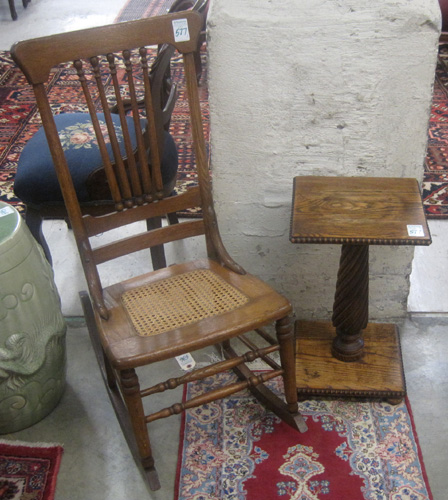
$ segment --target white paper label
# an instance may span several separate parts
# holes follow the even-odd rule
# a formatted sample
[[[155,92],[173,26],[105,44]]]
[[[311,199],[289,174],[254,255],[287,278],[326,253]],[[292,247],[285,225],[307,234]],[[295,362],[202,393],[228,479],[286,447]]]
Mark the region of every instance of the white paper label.
[[[186,371],[193,369],[196,363],[190,353],[189,353],[184,354],[179,356],[176,356],[176,359],[182,369]]]
[[[419,225],[407,225],[407,227],[408,235],[411,237],[423,237],[424,235],[424,233],[423,226]]]
[[[1,209],[0,210],[0,217],[2,217],[8,215],[15,212],[14,211],[11,206],[7,206]]]
[[[189,31],[188,27],[188,23],[186,19],[179,19],[177,20],[173,20],[172,22],[174,34],[174,38],[176,42],[180,42],[189,41],[190,39]]]

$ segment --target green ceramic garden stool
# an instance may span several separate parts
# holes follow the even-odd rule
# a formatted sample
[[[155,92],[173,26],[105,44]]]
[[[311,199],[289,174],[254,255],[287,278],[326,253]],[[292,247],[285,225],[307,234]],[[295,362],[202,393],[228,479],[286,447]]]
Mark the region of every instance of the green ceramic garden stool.
[[[58,403],[64,391],[66,366],[65,343],[66,325],[61,312],[59,296],[53,280],[53,272],[40,247],[35,241],[19,213],[10,205],[0,202],[0,434],[14,432],[30,426],[42,419],[52,411]]]

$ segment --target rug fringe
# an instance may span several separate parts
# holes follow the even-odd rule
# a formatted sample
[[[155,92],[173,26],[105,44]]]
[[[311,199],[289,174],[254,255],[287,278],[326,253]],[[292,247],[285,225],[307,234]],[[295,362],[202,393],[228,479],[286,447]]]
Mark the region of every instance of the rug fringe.
[[[29,447],[50,448],[59,447],[63,448],[64,445],[59,443],[34,442],[29,442],[11,439],[11,440],[4,439],[0,439],[0,445],[4,444],[5,445],[18,446]]]

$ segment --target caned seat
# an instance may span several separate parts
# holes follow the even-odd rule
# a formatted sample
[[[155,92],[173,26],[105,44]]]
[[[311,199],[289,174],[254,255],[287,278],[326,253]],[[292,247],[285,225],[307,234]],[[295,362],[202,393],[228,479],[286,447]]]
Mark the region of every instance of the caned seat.
[[[188,11],[21,42],[12,47],[12,56],[33,86],[52,157],[88,285],[88,290],[80,294],[90,335],[111,401],[137,463],[141,466],[152,489],[160,488],[148,431],[152,422],[248,388],[267,406],[292,427],[291,432],[306,430],[306,425],[298,410],[295,376],[294,338],[289,301],[255,276],[249,274],[230,257],[221,240],[215,213],[202,122],[195,62],[204,19],[197,12]],[[85,97],[111,195],[113,210],[99,214],[84,213],[45,89],[52,66],[72,60]],[[157,57],[157,47],[171,46],[183,61],[183,78],[179,88],[188,106],[189,126],[185,132],[185,140],[191,140],[198,186],[168,196],[163,187],[162,163],[164,136],[161,117],[153,103],[152,88],[148,73],[151,57]],[[130,254],[192,237],[205,238],[206,255],[198,260],[180,262],[104,287],[100,277],[100,265]],[[221,360],[164,381],[155,381],[151,387],[141,387],[139,377],[150,363],[162,363],[174,357],[216,345],[224,355]],[[188,382],[205,378],[233,368],[240,380],[185,401],[146,413],[142,399]],[[136,154],[124,156],[117,142],[117,128],[108,105],[102,107],[106,128],[98,123],[98,109],[92,105],[92,93],[105,97],[103,79],[114,73],[118,58],[123,58],[127,77],[125,88],[117,86],[114,94],[124,142]],[[201,217],[181,220],[176,224],[153,228],[140,225],[140,231],[129,234],[125,230],[126,226],[196,207]],[[278,375],[284,379],[284,399],[273,393],[264,383]],[[246,363],[261,358],[272,369],[254,373]],[[104,233],[117,236],[99,244],[91,241]],[[130,101],[130,116],[124,110],[123,100]],[[143,111],[138,104],[140,93],[145,97]],[[244,334],[256,332],[258,340]],[[279,362],[270,355],[279,352]],[[113,159],[106,146],[110,141]],[[142,118],[147,124],[144,132],[141,125]],[[273,325],[275,336],[269,331]]]
[[[167,359],[203,347],[204,342],[214,344],[235,336],[247,330],[246,321],[253,329],[276,319],[281,310],[286,317],[290,312],[290,304],[286,299],[256,277],[248,274],[239,274],[224,268],[212,260],[201,260],[177,265],[105,288],[104,295],[110,316],[107,320],[98,318],[108,357],[117,368],[126,368],[136,350],[142,351],[138,363],[144,364]],[[207,323],[206,334],[212,341],[197,335],[197,322]]]

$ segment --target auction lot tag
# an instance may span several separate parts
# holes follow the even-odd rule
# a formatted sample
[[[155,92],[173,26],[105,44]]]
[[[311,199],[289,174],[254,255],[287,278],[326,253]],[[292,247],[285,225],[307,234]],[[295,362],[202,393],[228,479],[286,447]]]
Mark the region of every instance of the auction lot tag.
[[[196,363],[190,353],[185,354],[178,356],[176,356],[176,359],[182,369],[187,371],[188,370],[193,369]]]
[[[407,225],[407,227],[408,235],[412,237],[423,237],[424,235],[424,233],[423,226],[419,225]]]
[[[188,41],[191,39],[190,38],[187,19],[177,19],[179,20],[174,20],[172,21],[174,36],[174,38],[176,42],[181,42]]]

